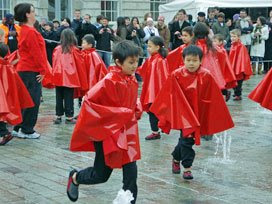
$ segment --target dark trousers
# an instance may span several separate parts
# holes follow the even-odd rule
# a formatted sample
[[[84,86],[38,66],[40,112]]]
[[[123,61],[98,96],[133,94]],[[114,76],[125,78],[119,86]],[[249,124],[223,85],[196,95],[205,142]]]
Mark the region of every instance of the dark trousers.
[[[37,72],[18,72],[18,73],[26,87],[35,105],[34,107],[22,110],[22,114],[23,122],[20,124],[14,127],[14,130],[18,132],[21,127],[21,131],[26,134],[31,134],[35,132],[34,130],[34,126],[35,126],[37,121],[40,103],[41,91],[41,83],[38,82],[36,78],[39,73]]]
[[[159,130],[158,125],[159,120],[158,119],[152,112],[148,112],[149,118],[151,129],[153,132],[157,132]]]
[[[68,117],[73,117],[74,113],[74,102],[73,98],[74,94],[74,88],[62,87],[57,86],[56,89],[56,115],[59,116],[63,116],[65,112],[65,116]]]
[[[5,122],[0,121],[0,137],[2,137],[9,134],[10,132],[8,130]]]
[[[192,166],[195,156],[195,152],[192,147],[195,143],[194,138],[184,138],[181,131],[179,140],[177,145],[172,153],[173,158],[177,161],[181,161],[183,167],[185,168],[189,168]]]
[[[106,182],[109,178],[113,170],[110,167],[106,166],[104,157],[103,144],[102,142],[94,142],[95,149],[96,153],[95,158],[94,165],[93,167],[89,167],[78,172],[76,178],[77,183],[82,184],[88,184],[90,185],[102,183]],[[137,167],[136,162],[132,162],[123,166],[123,190],[130,190],[133,195],[134,199],[131,203],[135,203],[136,201],[138,189],[137,188]]]
[[[238,85],[234,88],[234,95],[237,96],[241,96],[242,94],[242,88],[243,80],[239,80],[237,81]]]
[[[264,62],[264,71],[265,73],[269,71],[270,67],[272,66],[272,62]]]

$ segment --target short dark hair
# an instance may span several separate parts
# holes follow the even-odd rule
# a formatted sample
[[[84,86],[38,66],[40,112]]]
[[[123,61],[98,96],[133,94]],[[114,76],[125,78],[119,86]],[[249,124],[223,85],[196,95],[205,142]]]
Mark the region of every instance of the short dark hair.
[[[202,60],[203,54],[202,50],[197,46],[195,45],[191,45],[189,46],[183,50],[183,59],[185,59],[185,57],[190,55],[195,56],[199,56],[199,59]]]
[[[102,20],[106,20],[109,21],[109,18],[107,17],[103,17]]]
[[[182,31],[182,32],[186,32],[191,36],[193,36],[193,27],[191,26],[187,26],[183,28]]]
[[[247,13],[246,9],[241,9],[240,12],[244,12]]]
[[[265,25],[266,24],[266,20],[265,17],[261,16],[258,17],[262,25]]]
[[[74,12],[81,12],[81,10],[79,9],[75,9]]]
[[[213,39],[217,39],[219,42],[223,42],[224,40],[224,36],[221,34],[215,34],[213,37]]]
[[[114,61],[116,61],[118,59],[121,64],[127,59],[125,58],[132,57],[137,57],[141,55],[141,48],[139,47],[134,43],[131,41],[125,40],[116,44],[113,49],[112,53]]]
[[[150,37],[148,41],[150,41],[155,45],[160,47],[158,51],[158,52],[163,58],[167,58],[166,57],[168,54],[168,48],[167,50],[164,46],[164,41],[162,37],[158,36],[154,36]]]
[[[87,34],[83,36],[85,37],[82,38],[82,42],[84,39],[88,44],[92,44],[94,48],[95,44],[95,39],[93,35],[91,34]]]
[[[6,44],[1,42],[0,45],[0,56],[3,58],[8,54],[9,48]]]
[[[183,12],[181,13],[186,14],[186,11],[184,9],[180,9],[178,12],[178,13]]]
[[[21,4],[17,4],[14,8],[14,19],[19,22],[24,23],[28,22],[27,21],[27,17],[26,14],[31,12],[31,7],[35,8],[34,7],[33,4],[27,3],[19,3]]]
[[[96,18],[97,23],[98,22],[104,18],[104,16],[102,15],[98,15]]]

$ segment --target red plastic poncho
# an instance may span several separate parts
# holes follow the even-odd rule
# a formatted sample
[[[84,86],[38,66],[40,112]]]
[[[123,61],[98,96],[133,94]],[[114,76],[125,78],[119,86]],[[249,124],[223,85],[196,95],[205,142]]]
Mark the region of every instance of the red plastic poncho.
[[[21,123],[22,119],[21,110],[27,108],[33,107],[34,104],[30,95],[24,84],[12,65],[9,64],[7,60],[0,59],[0,99],[1,97],[0,104],[0,121],[4,121],[12,125],[16,125]]]
[[[137,107],[136,102],[137,102],[138,86],[137,82],[134,76],[127,76],[122,73],[120,68],[114,66],[106,76],[87,92],[71,139],[70,150],[73,151],[95,151],[93,144],[93,141],[103,141],[103,146],[105,161],[106,165],[112,168],[121,168],[123,165],[141,159],[140,150],[137,120],[135,115],[140,116],[139,112],[140,108]]]
[[[184,67],[183,56],[183,50],[188,46],[190,45],[188,44],[184,44],[175,49],[170,52],[166,58],[168,63],[169,68],[169,72],[171,73],[178,68],[182,67],[183,65]]]
[[[84,91],[84,90],[88,90],[88,86],[87,77],[84,61],[79,49],[75,48],[77,47],[72,47],[70,53],[62,53],[62,48],[61,46],[57,46],[54,51],[53,54],[53,68],[52,72],[53,76],[53,82],[56,86],[60,86],[72,88],[79,88]]]
[[[56,87],[54,86],[53,81],[52,68],[48,61],[47,60],[47,69],[46,67],[44,77],[42,81],[42,86],[45,88],[51,89]],[[14,60],[15,61],[19,59],[20,61],[18,50],[15,51],[6,57],[5,60],[6,58],[11,65],[12,63],[15,69],[16,69],[17,63],[19,62],[17,62],[14,64]]]
[[[221,69],[220,66],[217,54],[219,53],[217,51],[215,47],[215,51],[209,50],[208,49],[205,39],[199,39],[196,44],[197,46],[201,48],[203,52],[202,67],[204,67],[209,70],[212,75],[214,78],[217,84],[220,89],[225,89],[226,83]]]
[[[96,51],[95,52],[95,48],[92,48],[88,50],[82,50],[81,52],[84,59],[85,66],[86,70],[88,85],[88,90],[85,91],[81,91],[78,89],[75,90],[75,95],[74,93],[75,98],[84,96],[89,89],[90,89],[99,81],[104,78],[108,71],[103,61]]]
[[[259,83],[255,89],[250,93],[248,97],[252,100],[258,103],[260,103],[261,106],[270,110],[272,110],[272,69],[270,69],[270,70],[266,75],[263,80]]]
[[[216,46],[218,61],[226,83],[225,88],[228,89],[233,88],[237,86],[237,80],[231,65],[228,54],[224,47],[223,48],[223,44],[221,47]]]
[[[140,74],[143,79],[143,85],[140,99],[143,107],[143,110],[147,112],[149,111],[149,104],[154,102],[155,99],[169,75],[168,66],[166,59],[163,59],[160,54],[156,53],[146,60],[142,66],[138,68],[137,72]]]
[[[252,74],[252,70],[251,66],[250,59],[247,48],[239,41],[240,42],[236,42],[232,43],[230,50],[229,56],[232,67],[236,76],[236,79],[239,80],[248,80]]]
[[[195,142],[196,146],[200,144],[200,135],[208,135],[223,131],[233,127],[234,125],[230,114],[219,88],[214,79],[208,70],[201,68],[196,72],[192,73],[188,71],[185,67],[175,70],[168,79],[163,88],[150,109],[159,119],[159,126],[164,132],[169,133],[170,129],[182,130],[185,137],[193,133],[194,132]]]

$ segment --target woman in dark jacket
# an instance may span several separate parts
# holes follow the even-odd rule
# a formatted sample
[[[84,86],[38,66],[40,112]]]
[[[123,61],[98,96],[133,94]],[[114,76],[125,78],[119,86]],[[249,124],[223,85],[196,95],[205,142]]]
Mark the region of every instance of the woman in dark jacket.
[[[145,34],[142,28],[140,27],[139,20],[137,17],[133,17],[131,20],[131,23],[129,27],[128,26],[128,30],[127,39],[130,40],[131,40],[140,47],[142,47],[142,40],[145,36]]]
[[[270,60],[271,62],[265,62],[264,65],[264,72],[267,73],[272,65],[272,49],[271,50],[272,44],[272,9],[269,14],[269,18],[267,22],[269,33],[269,37],[265,42],[265,53],[264,60]]]

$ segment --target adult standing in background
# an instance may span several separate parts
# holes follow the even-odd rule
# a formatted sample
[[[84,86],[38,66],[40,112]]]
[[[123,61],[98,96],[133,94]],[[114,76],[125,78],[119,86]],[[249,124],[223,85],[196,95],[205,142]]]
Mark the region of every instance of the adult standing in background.
[[[81,11],[78,9],[77,8],[74,12],[74,17],[72,22],[71,25],[72,30],[75,32],[81,24],[83,20],[81,17]],[[79,34],[78,36],[77,34],[76,36],[79,43],[80,38]]]
[[[235,29],[236,28],[240,30],[241,30],[241,34],[242,34],[240,39],[242,43],[246,46],[248,50],[250,50],[251,40],[251,33],[253,30],[253,26],[251,24],[250,20],[247,16],[247,13],[245,9],[242,9],[240,12],[240,19],[236,21]]]
[[[217,16],[217,22],[213,24],[212,28],[212,32],[213,30],[214,35],[217,34],[222,34],[220,35],[224,36],[225,45],[230,39],[230,34],[229,29],[225,22],[225,14],[222,12],[220,12]]]
[[[186,12],[184,9],[180,9],[178,13],[178,21],[174,22],[172,28],[171,32],[172,38],[171,37],[173,45],[172,49],[174,49],[178,47],[183,44],[184,44],[182,40],[181,33],[183,28],[184,28],[191,25],[186,21],[185,22]]]
[[[267,21],[268,29],[269,33],[269,37],[268,38],[265,42],[265,53],[264,60],[270,60],[270,62],[265,62],[264,65],[264,73],[267,73],[270,68],[272,65],[272,48],[271,50],[272,46],[272,9],[269,13],[269,17]]]
[[[92,34],[94,37],[96,41],[98,37],[98,30],[95,25],[94,26],[91,22],[91,16],[89,14],[85,14],[83,20],[75,31],[76,36],[78,36],[78,45],[81,45],[82,38],[87,34]]]
[[[165,21],[165,17],[163,16],[159,16],[157,20],[158,23],[155,26],[158,30],[160,36],[162,37],[164,41],[164,45],[166,49],[169,47],[170,38],[171,34],[170,31],[167,26],[164,22]]]
[[[3,29],[5,33],[4,38],[4,43],[8,45],[9,47],[10,52],[12,52],[18,49],[18,41],[20,33],[21,27],[17,25],[14,22],[14,16],[11,14],[6,14],[4,19],[1,25],[0,24],[0,29]]]
[[[42,36],[34,27],[34,23],[36,22],[35,15],[35,10],[33,5],[28,3],[21,3],[16,5],[14,9],[15,17],[14,15],[15,20],[21,23],[21,33],[18,44],[20,59],[18,63],[16,68],[18,73],[28,90],[33,101],[35,105],[34,107],[25,109],[22,112],[23,121],[21,124],[14,127],[13,135],[21,138],[36,139],[40,137],[40,134],[35,131],[34,128],[36,124],[38,116],[40,102],[41,92],[41,82],[43,79],[47,65],[47,61],[45,44],[44,40]],[[19,133],[19,128],[21,130]]]
[[[123,17],[118,17],[117,19],[117,23],[116,40],[119,41],[126,40],[127,34],[128,36],[128,31],[125,18]]]
[[[145,37],[143,38],[144,44],[145,42],[144,51],[145,57],[149,57],[149,53],[147,51],[147,44],[150,37],[155,36],[159,36],[159,33],[157,28],[155,28],[154,23],[152,18],[147,18],[146,23],[146,25],[143,30],[144,30],[145,34]]]
[[[101,26],[102,28],[102,21],[104,17],[103,15],[98,15],[96,19],[96,23],[93,24],[96,26],[96,27],[98,30]]]

